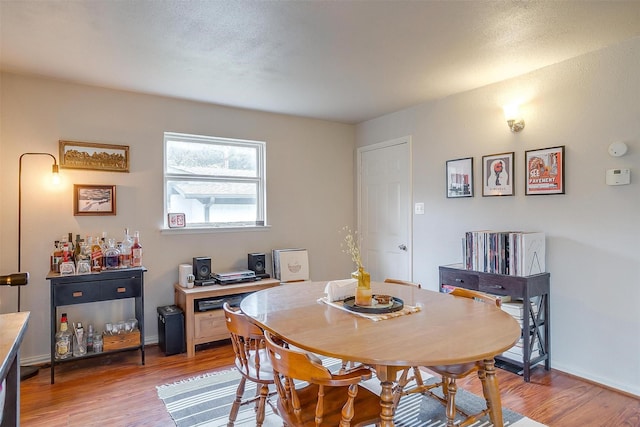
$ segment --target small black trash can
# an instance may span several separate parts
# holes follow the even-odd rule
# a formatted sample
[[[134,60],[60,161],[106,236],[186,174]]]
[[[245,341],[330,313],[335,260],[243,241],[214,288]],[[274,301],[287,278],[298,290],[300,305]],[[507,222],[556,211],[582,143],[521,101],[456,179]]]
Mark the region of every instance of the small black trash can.
[[[158,326],[159,346],[166,356],[182,353],[186,351],[186,346],[184,332],[184,313],[177,305],[170,305],[157,308],[158,316]]]

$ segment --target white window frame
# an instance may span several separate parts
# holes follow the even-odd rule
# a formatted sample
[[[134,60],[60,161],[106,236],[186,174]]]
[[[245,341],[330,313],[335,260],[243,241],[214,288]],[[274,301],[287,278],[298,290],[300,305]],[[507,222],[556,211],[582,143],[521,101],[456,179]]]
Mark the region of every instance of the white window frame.
[[[164,230],[198,232],[203,232],[215,230],[226,231],[254,229],[260,229],[268,227],[266,210],[266,141],[244,140],[169,132],[165,132],[163,146],[163,182],[164,204]],[[182,228],[168,228],[168,210],[169,196],[167,191],[168,182],[176,179],[183,180],[222,182],[228,181],[253,183],[257,184],[257,219],[255,224],[247,225],[228,223],[212,223],[208,225],[186,226]],[[256,177],[242,177],[219,175],[176,174],[167,172],[167,140],[200,143],[209,143],[217,145],[242,146],[255,148],[257,150]]]

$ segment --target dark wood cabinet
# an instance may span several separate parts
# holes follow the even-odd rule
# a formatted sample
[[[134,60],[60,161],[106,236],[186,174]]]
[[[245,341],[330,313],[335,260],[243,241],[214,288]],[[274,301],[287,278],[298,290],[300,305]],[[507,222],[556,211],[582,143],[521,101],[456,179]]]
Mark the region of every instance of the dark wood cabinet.
[[[54,373],[56,364],[81,358],[97,357],[111,352],[105,351],[98,353],[89,353],[83,356],[60,360],[55,360],[55,336],[57,328],[58,314],[58,307],[78,304],[125,299],[129,298],[134,300],[135,308],[135,317],[138,321],[138,328],[140,332],[140,341],[137,345],[115,351],[132,350],[140,349],[142,366],[145,362],[144,347],[144,285],[143,276],[146,269],[142,267],[117,270],[107,270],[103,272],[83,275],[62,275],[55,273],[50,273],[46,279],[50,280],[51,308],[50,330],[51,348],[51,384],[54,384]]]
[[[543,362],[546,370],[550,370],[550,325],[549,311],[550,273],[545,273],[523,277],[489,273],[470,270],[466,270],[462,264],[439,266],[439,273],[440,291],[445,286],[455,286],[503,296],[509,296],[512,301],[523,301],[522,330],[522,361],[500,355],[496,357],[497,364],[507,368],[515,367],[517,372],[522,375],[527,383],[530,379],[530,371],[533,366]]]

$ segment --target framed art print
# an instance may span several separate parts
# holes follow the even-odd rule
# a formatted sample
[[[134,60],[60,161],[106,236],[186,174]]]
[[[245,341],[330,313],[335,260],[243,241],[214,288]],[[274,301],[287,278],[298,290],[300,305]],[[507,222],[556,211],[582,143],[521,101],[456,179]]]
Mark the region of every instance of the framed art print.
[[[470,158],[464,158],[446,161],[446,184],[447,198],[473,197],[473,158],[469,157]]]
[[[533,150],[529,150],[525,152],[525,169],[526,173],[525,192],[526,195],[534,195],[565,194],[564,174],[564,146],[558,146],[549,148]]]
[[[115,215],[116,215],[116,185],[82,185],[74,184],[74,216]]]
[[[184,228],[186,225],[185,214],[183,213],[169,213],[168,216],[168,224],[169,228]]]
[[[129,172],[129,146],[109,144],[69,141],[59,140],[59,156],[61,168],[95,170],[117,172]]]
[[[513,182],[514,174],[514,152],[509,152],[505,153],[482,156],[482,164],[483,196],[514,196],[514,190]]]

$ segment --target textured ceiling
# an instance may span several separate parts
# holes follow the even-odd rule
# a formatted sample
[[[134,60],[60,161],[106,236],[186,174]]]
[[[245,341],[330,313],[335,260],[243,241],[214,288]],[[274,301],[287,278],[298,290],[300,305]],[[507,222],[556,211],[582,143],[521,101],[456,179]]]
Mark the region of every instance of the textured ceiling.
[[[640,1],[208,1],[120,1],[0,0],[0,65],[3,70],[45,76],[79,83],[349,123],[356,123],[420,103],[490,84],[626,40],[640,35]]]

